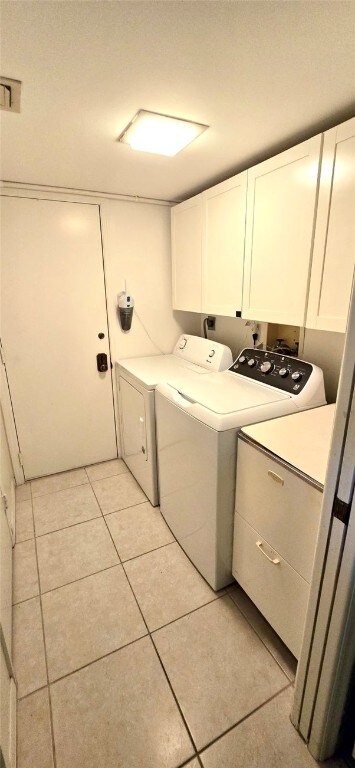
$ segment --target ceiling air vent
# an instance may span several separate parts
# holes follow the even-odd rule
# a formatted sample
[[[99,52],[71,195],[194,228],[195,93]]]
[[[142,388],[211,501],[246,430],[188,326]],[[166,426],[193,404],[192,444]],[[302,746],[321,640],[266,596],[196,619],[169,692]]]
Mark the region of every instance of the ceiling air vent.
[[[20,110],[21,82],[19,81],[3,77],[0,77],[0,107],[2,110],[20,113]]]

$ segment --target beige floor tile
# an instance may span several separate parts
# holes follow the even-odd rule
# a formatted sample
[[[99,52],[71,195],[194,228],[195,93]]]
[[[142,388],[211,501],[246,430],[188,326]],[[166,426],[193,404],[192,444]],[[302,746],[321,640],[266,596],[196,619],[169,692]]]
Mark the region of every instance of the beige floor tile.
[[[104,521],[102,517],[97,519],[76,525],[41,537],[37,539],[37,547],[40,581],[41,591],[46,592],[119,563],[119,559]]]
[[[53,760],[48,693],[48,689],[46,688],[32,694],[18,703],[17,712],[17,768],[53,768]]]
[[[44,686],[47,682],[44,651],[41,611],[39,598],[37,597],[14,606],[13,613],[13,640],[14,666],[18,684],[18,697],[20,698]]]
[[[194,759],[186,764],[185,768],[200,768],[200,763],[199,763],[197,758],[194,758]]]
[[[16,504],[31,499],[31,484],[32,483],[28,482],[27,483],[17,486],[16,485],[15,494]]]
[[[33,597],[39,594],[38,578],[35,545],[34,539],[33,539],[16,544],[13,551],[13,603],[15,604]]]
[[[148,626],[151,631],[166,624],[208,602],[216,599],[217,595],[208,585],[190,562],[177,543],[173,543],[138,558],[125,563],[125,569]]]
[[[52,681],[99,658],[144,635],[147,631],[122,567],[119,565],[43,595],[42,601],[48,666],[49,678]]]
[[[88,479],[84,469],[76,469],[40,478],[31,481],[32,497],[40,496],[48,493],[52,493],[56,491],[88,483]]]
[[[54,531],[101,516],[101,511],[99,507],[94,494],[89,484],[85,484],[44,495],[33,499],[33,507],[36,536],[38,536]]]
[[[116,459],[108,461],[102,463],[93,465],[86,467],[86,471],[88,475],[90,481],[100,480],[108,477],[121,474],[129,471],[124,461],[120,459]]]
[[[293,693],[290,687],[260,709],[202,753],[201,757],[204,768],[253,768],[310,768],[316,768],[324,765],[324,768],[339,768],[343,765],[342,761],[334,760],[329,760],[324,763],[318,763],[310,755],[305,744],[297,732],[293,727],[289,719]]]
[[[256,632],[265,645],[291,681],[295,679],[297,667],[297,661],[276,633],[244,591],[238,584],[232,588],[228,588],[228,592],[232,599]]]
[[[34,532],[32,508],[32,501],[31,499],[16,503],[16,543],[28,540],[34,537]]]
[[[138,504],[147,500],[145,495],[131,474],[127,472],[122,474],[95,481],[91,483],[103,513],[106,514]]]
[[[193,755],[193,749],[181,717],[149,637],[144,638],[51,685],[52,705],[57,762],[57,768],[133,768],[175,768]]]
[[[114,540],[122,561],[141,555],[169,543],[174,542],[174,537],[165,522],[160,512],[159,508],[153,507],[149,501],[111,514],[107,516],[106,520]]]
[[[211,603],[197,611],[156,632],[153,637],[159,653],[196,744],[199,750],[288,684],[288,680],[229,597],[225,596]]]

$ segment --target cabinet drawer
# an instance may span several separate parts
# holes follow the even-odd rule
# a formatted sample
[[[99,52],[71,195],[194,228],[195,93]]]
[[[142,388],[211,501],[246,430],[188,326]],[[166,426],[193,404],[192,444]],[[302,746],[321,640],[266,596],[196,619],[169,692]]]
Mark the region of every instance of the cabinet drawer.
[[[268,541],[272,544],[280,554],[306,581],[310,582],[311,578],[322,503],[322,492],[253,446],[239,439],[238,446],[236,495],[236,512],[243,518]]]
[[[232,570],[234,577],[294,655],[297,659],[300,653],[309,593],[309,585],[245,520],[236,513],[234,529],[233,564]],[[275,558],[277,563],[272,562]]]

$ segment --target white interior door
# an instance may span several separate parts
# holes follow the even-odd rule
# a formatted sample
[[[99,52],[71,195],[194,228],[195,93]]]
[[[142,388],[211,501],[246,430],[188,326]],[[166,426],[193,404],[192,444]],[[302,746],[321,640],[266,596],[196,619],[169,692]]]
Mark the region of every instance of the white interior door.
[[[2,341],[25,478],[41,476],[116,457],[117,453],[109,346],[99,211],[98,205],[5,197],[2,201],[3,232],[2,237]],[[104,373],[98,373],[96,357],[97,353],[107,353],[109,369]],[[105,334],[101,340],[97,334]]]

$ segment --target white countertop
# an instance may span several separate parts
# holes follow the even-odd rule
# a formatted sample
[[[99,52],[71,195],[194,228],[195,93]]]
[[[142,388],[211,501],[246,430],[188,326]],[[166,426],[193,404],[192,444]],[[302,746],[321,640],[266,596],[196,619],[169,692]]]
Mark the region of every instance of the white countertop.
[[[324,485],[331,440],[335,409],[335,403],[281,417],[243,428],[241,432],[280,458],[315,480]]]

